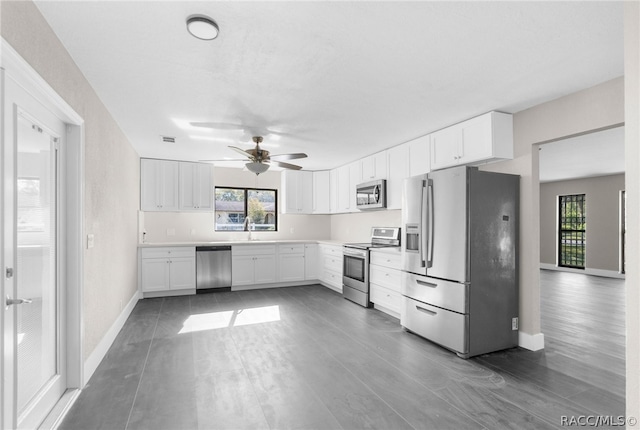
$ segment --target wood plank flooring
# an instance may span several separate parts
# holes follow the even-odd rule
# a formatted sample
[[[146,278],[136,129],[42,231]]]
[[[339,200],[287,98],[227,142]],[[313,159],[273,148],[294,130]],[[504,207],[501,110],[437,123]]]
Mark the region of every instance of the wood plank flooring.
[[[361,308],[321,285],[140,300],[107,355],[59,428],[63,429],[269,429],[292,428],[317,429],[534,429],[561,428],[561,416],[600,415],[624,415],[624,281],[555,272],[541,271],[541,302],[546,350],[534,352],[516,348],[467,360],[401,329],[398,320],[376,310]]]

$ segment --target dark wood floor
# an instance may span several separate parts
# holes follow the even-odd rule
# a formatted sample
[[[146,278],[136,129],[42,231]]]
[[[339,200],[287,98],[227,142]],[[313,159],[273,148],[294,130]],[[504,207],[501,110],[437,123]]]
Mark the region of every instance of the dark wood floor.
[[[258,429],[289,428],[322,429],[498,429],[502,428],[531,429],[561,428],[562,416],[603,415],[624,415],[624,281],[543,271],[541,300],[546,349],[537,353],[518,348],[466,360],[401,329],[398,320],[372,309],[360,308],[322,285],[144,300],[139,302],[116,341],[60,427],[64,429]]]

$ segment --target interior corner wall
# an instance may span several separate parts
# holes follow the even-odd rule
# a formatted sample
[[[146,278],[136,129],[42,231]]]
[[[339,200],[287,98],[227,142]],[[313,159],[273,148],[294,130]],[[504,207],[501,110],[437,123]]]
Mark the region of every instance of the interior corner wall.
[[[586,204],[586,268],[617,272],[619,268],[619,225],[620,191],[625,189],[625,174],[614,175],[541,183],[540,188],[540,263],[556,265],[557,237],[557,204],[558,196],[564,195],[585,194]]]
[[[139,205],[139,158],[119,127],[32,1],[4,1],[0,3],[1,11],[0,31],[2,36],[61,97],[83,118],[84,122],[84,235],[93,234],[95,238],[95,247],[84,250],[83,299],[83,362],[87,359],[117,319],[123,309],[137,293],[137,209]]]
[[[520,322],[521,331],[529,335],[535,336],[541,333],[539,269],[540,265],[540,195],[538,150],[533,151],[534,145],[621,125],[625,118],[625,97],[624,78],[620,77],[603,83],[515,113],[513,118],[514,130],[514,160],[484,165],[483,170],[508,173],[520,175],[520,277]]]

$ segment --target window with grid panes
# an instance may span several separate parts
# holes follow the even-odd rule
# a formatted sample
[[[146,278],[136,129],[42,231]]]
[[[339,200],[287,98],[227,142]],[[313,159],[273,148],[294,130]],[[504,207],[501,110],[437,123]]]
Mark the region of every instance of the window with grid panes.
[[[574,195],[559,196],[559,223],[558,246],[558,265],[562,267],[579,268],[584,270],[585,264],[586,230],[586,198],[585,194],[578,194]]]

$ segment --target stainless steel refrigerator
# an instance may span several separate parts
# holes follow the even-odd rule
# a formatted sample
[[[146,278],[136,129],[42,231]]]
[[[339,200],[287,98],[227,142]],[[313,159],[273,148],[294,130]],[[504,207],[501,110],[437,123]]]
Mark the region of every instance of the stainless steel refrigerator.
[[[518,272],[519,176],[481,171],[474,167],[461,166],[406,179],[403,185],[402,225],[404,237],[402,241],[402,294],[401,323],[406,329],[454,351],[463,358],[517,346],[518,342]]]

